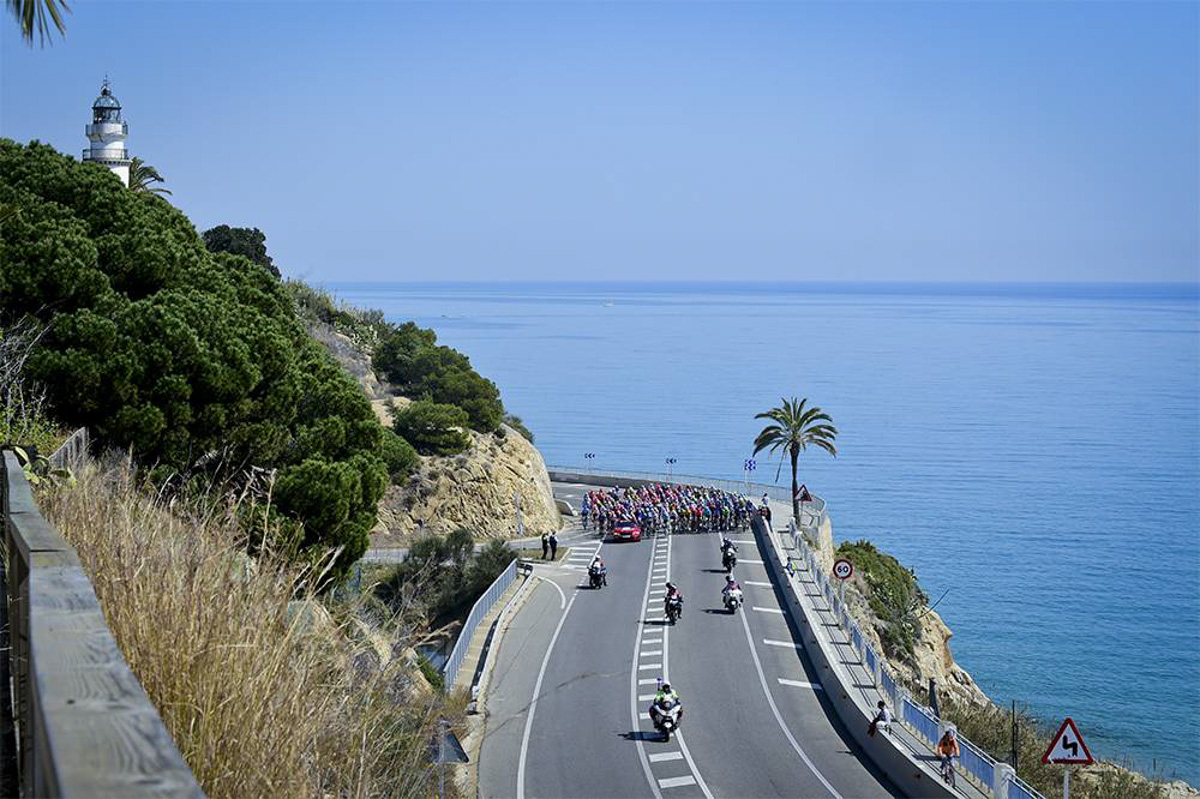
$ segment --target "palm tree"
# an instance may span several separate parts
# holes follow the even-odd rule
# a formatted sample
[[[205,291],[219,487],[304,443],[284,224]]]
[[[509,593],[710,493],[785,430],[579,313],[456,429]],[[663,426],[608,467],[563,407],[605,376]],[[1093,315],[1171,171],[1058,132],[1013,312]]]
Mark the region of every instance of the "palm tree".
[[[134,157],[131,162],[129,181],[129,188],[136,192],[141,192],[170,195],[172,192],[161,186],[153,186],[152,184],[166,182],[155,167],[144,163],[140,158]]]
[[[51,23],[60,34],[65,34],[65,26],[63,20],[63,12],[70,12],[67,2],[63,0],[6,0],[7,7],[20,24],[22,36],[31,47],[35,30],[38,35],[40,43],[44,46],[48,38],[52,38]]]
[[[765,427],[756,437],[754,443],[754,455],[767,448],[771,452],[782,450],[790,457],[792,477],[792,494],[793,516],[799,523],[798,472],[798,457],[810,444],[819,447],[836,457],[837,451],[834,443],[837,433],[831,418],[815,405],[806,409],[807,398],[797,401],[794,396],[790,401],[781,397],[782,405],[756,415],[755,419],[769,419],[774,423]]]

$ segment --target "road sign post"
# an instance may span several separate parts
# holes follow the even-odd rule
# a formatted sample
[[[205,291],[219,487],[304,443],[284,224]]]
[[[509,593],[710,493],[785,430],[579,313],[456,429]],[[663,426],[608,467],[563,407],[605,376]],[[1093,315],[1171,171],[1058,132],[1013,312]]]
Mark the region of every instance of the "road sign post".
[[[833,565],[833,576],[840,581],[840,600],[844,608],[845,600],[845,585],[847,580],[853,575],[854,569],[852,562],[847,559],[843,558],[835,561]]]
[[[1070,774],[1072,765],[1088,765],[1095,762],[1072,718],[1066,717],[1042,758],[1043,763],[1064,765],[1063,790],[1063,799],[1069,799]]]

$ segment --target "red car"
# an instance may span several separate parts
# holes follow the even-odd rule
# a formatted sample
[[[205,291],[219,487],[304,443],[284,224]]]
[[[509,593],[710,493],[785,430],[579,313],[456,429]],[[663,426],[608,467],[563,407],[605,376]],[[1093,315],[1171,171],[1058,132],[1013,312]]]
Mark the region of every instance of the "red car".
[[[619,541],[623,540],[632,541],[640,541],[641,535],[641,527],[635,522],[626,520],[617,522],[613,528],[613,541]]]

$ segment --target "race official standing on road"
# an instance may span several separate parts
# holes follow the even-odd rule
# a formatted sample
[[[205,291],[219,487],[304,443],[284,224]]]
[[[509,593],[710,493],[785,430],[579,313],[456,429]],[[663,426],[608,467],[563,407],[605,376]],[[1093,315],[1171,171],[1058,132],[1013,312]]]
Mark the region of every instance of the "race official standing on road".
[[[542,555],[542,559],[545,560],[549,558],[549,536],[544,532],[541,537]]]
[[[550,556],[551,560],[556,560],[556,556],[558,545],[557,535],[552,531],[548,536],[548,541],[550,549]]]

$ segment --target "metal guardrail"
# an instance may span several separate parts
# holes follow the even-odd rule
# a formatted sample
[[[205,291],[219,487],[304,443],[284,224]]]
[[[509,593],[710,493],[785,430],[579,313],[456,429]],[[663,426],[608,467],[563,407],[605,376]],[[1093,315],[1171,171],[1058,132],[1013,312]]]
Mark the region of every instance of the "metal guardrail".
[[[835,614],[841,628],[848,634],[851,645],[877,679],[877,688],[899,712],[899,719],[913,732],[934,747],[940,736],[942,727],[938,718],[931,710],[914,701],[910,694],[899,685],[856,624],[846,614],[845,607]],[[1009,767],[992,758],[965,737],[959,733],[960,752],[959,767],[983,790],[991,794],[1004,796],[1008,799],[1046,799],[1041,794],[1014,775]],[[803,536],[793,531],[791,543],[833,610],[837,595],[827,574]]]
[[[90,435],[87,428],[79,428],[50,455],[46,458],[52,468],[61,469],[77,468],[81,464],[88,452],[90,444]]]
[[[153,705],[129,667],[108,628],[98,600],[73,548],[41,515],[23,471],[13,452],[3,452],[3,474],[0,480],[0,507],[5,549],[3,580],[6,599],[3,627],[9,638],[8,665],[16,743],[17,774],[21,796],[176,796],[203,797],[202,792]]]
[[[514,558],[507,568],[498,576],[480,598],[476,601],[463,626],[453,649],[443,668],[443,684],[448,688],[454,684],[459,670],[466,655],[475,630],[498,599],[515,579],[517,575],[519,559]]]
[[[960,766],[979,785],[989,789],[995,784],[995,767],[996,761],[964,737],[960,742]]]

